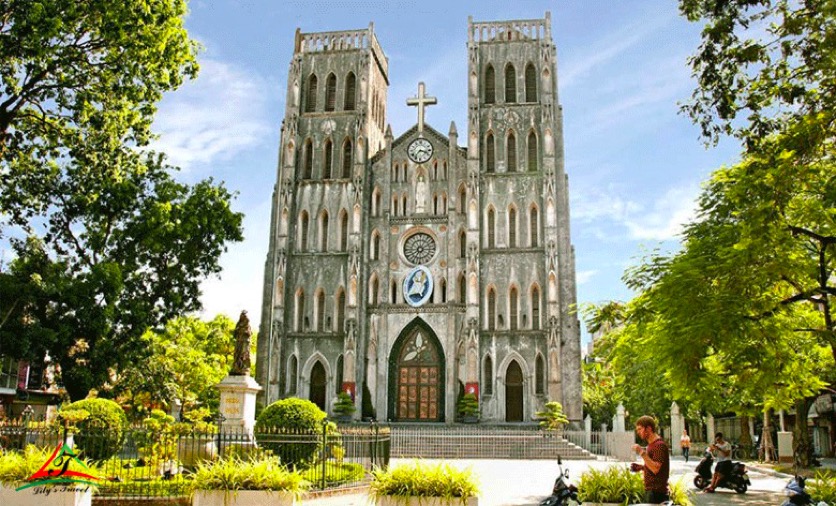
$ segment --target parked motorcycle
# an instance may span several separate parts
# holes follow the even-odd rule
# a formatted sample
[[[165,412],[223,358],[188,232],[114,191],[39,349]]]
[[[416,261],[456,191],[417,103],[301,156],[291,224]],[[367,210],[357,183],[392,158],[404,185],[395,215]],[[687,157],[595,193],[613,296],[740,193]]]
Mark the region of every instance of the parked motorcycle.
[[[557,460],[559,473],[555,481],[551,495],[540,502],[540,506],[567,506],[571,504],[579,504],[577,494],[578,490],[576,486],[568,483],[569,475],[569,470],[562,469],[562,461],[559,455]]]
[[[717,486],[734,490],[737,494],[742,494],[746,492],[751,484],[746,467],[742,462],[732,462],[731,471],[721,479]],[[706,450],[703,458],[699,463],[696,468],[697,475],[694,479],[694,485],[700,490],[704,489],[710,485],[712,480],[712,466],[714,462],[714,458],[710,451]]]

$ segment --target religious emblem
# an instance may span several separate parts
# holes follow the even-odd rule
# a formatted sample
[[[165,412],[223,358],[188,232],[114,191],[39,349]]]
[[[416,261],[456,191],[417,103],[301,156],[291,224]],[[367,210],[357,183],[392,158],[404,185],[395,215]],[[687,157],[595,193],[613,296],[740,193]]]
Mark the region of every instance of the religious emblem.
[[[404,281],[403,288],[404,296],[408,304],[414,307],[420,307],[429,300],[433,290],[433,278],[428,268],[422,265],[419,265],[412,269],[406,277]]]

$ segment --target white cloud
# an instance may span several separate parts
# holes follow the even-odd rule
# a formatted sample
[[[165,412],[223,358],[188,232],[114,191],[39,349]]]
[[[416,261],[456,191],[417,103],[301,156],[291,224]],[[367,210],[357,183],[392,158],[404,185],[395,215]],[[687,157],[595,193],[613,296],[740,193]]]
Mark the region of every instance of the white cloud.
[[[586,270],[582,271],[576,272],[576,282],[578,285],[582,285],[586,283],[592,279],[596,275],[598,271],[596,270]]]
[[[193,170],[216,161],[229,159],[244,150],[259,145],[270,133],[269,121],[265,117],[267,90],[274,89],[259,78],[234,65],[211,59],[201,60],[201,69],[197,80],[185,84],[177,91],[166,96],[162,102],[154,124],[155,131],[160,134],[160,139],[154,143],[153,148],[166,153],[170,162],[186,170]]]

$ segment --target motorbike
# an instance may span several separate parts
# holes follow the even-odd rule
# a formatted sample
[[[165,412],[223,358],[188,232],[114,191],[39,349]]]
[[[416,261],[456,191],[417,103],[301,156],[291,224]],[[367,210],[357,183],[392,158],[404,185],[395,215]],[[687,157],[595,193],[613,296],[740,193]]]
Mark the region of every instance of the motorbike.
[[[576,486],[568,483],[569,475],[569,470],[562,469],[562,461],[559,455],[557,460],[559,473],[555,481],[551,495],[539,503],[542,506],[567,506],[570,504],[579,504],[577,495],[578,491]]]
[[[742,494],[746,492],[751,484],[746,467],[742,462],[732,462],[731,471],[721,479],[717,486],[734,490],[737,494]],[[702,490],[708,487],[711,483],[713,474],[712,469],[714,458],[710,451],[706,450],[704,456],[696,468],[697,475],[694,479],[694,484],[698,489]]]

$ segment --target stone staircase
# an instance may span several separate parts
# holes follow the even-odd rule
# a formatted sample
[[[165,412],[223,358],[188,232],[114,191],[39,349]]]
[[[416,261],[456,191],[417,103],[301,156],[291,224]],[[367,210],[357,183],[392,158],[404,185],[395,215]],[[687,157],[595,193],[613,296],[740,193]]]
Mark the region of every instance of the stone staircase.
[[[464,425],[440,426],[393,424],[391,428],[391,458],[489,459],[516,459],[525,460],[534,459],[553,460],[559,456],[563,459],[574,460],[597,459],[596,455],[566,440],[558,434],[546,433],[536,427],[516,426],[468,426]]]

